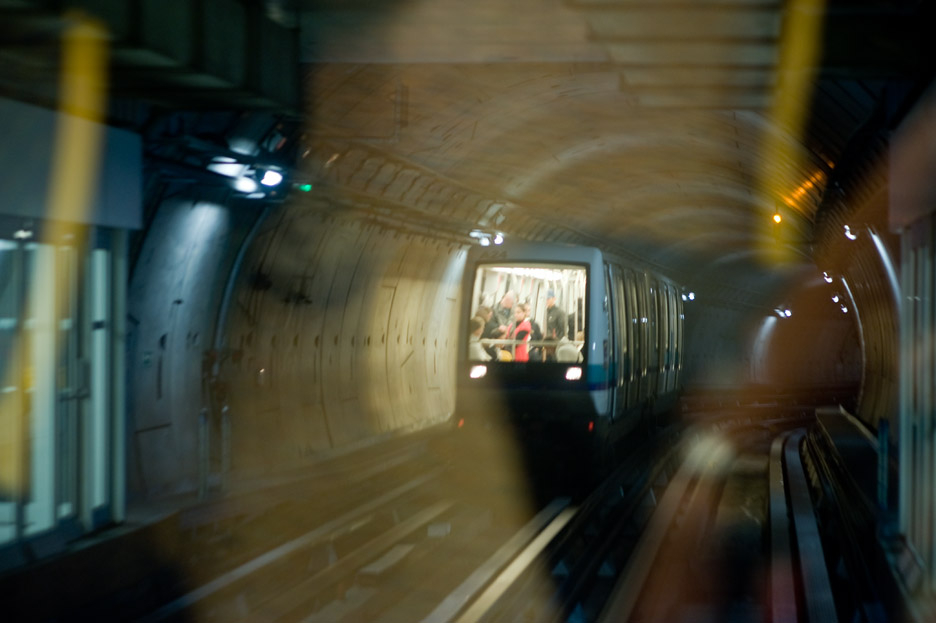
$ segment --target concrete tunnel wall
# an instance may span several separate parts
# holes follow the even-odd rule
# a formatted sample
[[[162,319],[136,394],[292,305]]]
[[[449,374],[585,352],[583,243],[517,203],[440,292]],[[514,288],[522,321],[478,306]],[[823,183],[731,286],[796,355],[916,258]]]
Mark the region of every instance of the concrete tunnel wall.
[[[685,332],[684,385],[688,390],[705,389],[730,389],[743,387],[753,382],[750,353],[751,339],[757,321],[749,316],[751,311],[704,302],[695,301],[685,305]]]
[[[466,251],[461,246],[388,229],[346,216],[316,212],[300,205],[276,207],[257,229],[238,272],[220,349],[214,349],[214,334],[226,283],[238,252],[260,210],[178,198],[160,206],[144,241],[129,287],[129,471],[131,498],[195,491],[206,470],[216,484],[221,471],[224,431],[220,409],[227,405],[230,471],[244,476],[301,466],[313,457],[385,434],[423,427],[447,419],[454,407],[454,373],[459,287]],[[199,412],[206,408],[205,426],[199,426]]]
[[[858,386],[862,380],[860,343],[852,318],[843,316],[823,294],[818,297],[830,309],[812,309],[820,303],[800,293],[792,298],[793,317],[782,320],[775,316],[767,316],[762,309],[748,309],[701,302],[686,305],[686,332],[685,385],[687,389],[721,389],[729,391],[752,386],[763,386],[789,390],[827,387]]]

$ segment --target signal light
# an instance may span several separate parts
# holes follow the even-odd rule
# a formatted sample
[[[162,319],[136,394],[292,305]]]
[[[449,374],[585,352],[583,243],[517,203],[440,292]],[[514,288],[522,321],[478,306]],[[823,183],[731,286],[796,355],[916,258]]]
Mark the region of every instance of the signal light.
[[[457,425],[458,428],[462,428],[464,425],[464,418],[460,418]]]
[[[593,432],[594,430],[594,421],[589,421],[588,426],[588,432]]]

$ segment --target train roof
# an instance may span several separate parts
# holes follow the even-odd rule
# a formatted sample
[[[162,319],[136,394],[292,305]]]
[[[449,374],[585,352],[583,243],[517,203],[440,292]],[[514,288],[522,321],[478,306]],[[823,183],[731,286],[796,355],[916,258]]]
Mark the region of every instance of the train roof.
[[[553,242],[539,242],[513,239],[502,244],[486,246],[474,245],[468,250],[468,263],[480,261],[519,261],[542,262],[563,261],[585,263],[608,261],[624,267],[646,272],[666,281],[675,282],[672,278],[645,264],[620,256],[597,247]]]

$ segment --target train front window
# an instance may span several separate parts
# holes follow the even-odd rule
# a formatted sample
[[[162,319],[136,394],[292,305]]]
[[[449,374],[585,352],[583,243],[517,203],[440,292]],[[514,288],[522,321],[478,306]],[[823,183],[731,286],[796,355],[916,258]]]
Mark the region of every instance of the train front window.
[[[586,299],[587,271],[585,266],[545,263],[479,264],[475,272],[468,329],[468,359],[472,361],[582,363],[586,331]]]

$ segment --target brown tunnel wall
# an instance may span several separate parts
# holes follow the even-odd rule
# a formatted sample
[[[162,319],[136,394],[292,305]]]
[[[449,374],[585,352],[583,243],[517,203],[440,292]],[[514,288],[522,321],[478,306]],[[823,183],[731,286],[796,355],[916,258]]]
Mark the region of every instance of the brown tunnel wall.
[[[130,282],[128,332],[128,477],[131,499],[194,491],[200,486],[218,487],[224,464],[226,427],[230,470],[246,475],[298,466],[321,453],[368,441],[383,434],[419,428],[444,419],[453,409],[457,301],[465,252],[461,247],[364,223],[360,220],[312,212],[306,207],[279,207],[261,222],[237,272],[221,349],[215,349],[215,332],[226,282],[236,265],[235,258],[259,212],[254,209],[181,199],[162,204],[148,230]],[[225,406],[230,427],[221,415]]]
[[[460,247],[340,217],[320,215],[299,207],[287,208],[270,220],[256,238],[245,261],[232,304],[226,337],[232,353],[221,368],[221,378],[229,388],[232,469],[255,472],[301,465],[306,457],[393,431],[418,428],[446,418],[454,407],[454,374],[459,286],[465,253]]]

